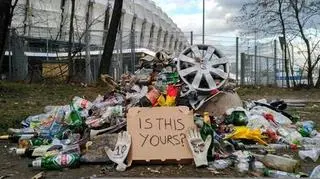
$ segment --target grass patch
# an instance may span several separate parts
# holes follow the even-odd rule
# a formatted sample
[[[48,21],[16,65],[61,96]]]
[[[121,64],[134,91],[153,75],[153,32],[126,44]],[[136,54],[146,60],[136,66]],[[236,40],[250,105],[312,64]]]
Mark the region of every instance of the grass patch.
[[[103,95],[110,90],[106,87],[99,86],[97,87],[87,87],[85,88],[78,85],[58,84],[29,84],[6,82],[0,81],[0,133],[6,131],[8,127],[20,127],[20,122],[28,116],[42,113],[45,106],[48,105],[62,105],[69,104],[73,97],[76,96],[84,97],[90,100],[94,100],[99,94]],[[242,87],[237,91],[242,100],[255,99],[259,99],[263,98],[270,99],[279,99],[283,98],[298,99],[320,99],[320,89],[313,89],[307,90],[305,89],[297,90],[267,87],[245,86],[247,87]],[[297,109],[291,112],[296,112],[302,116],[302,119],[314,120],[319,121],[318,116],[320,116],[320,103],[318,107],[313,104],[308,104],[305,108]]]
[[[0,132],[2,133],[6,131],[8,127],[20,127],[20,122],[28,116],[42,113],[45,106],[48,105],[62,105],[69,104],[73,97],[76,96],[84,97],[90,100],[92,100],[96,98],[98,94],[103,94],[109,90],[104,87],[83,87],[74,85],[58,84],[28,84],[18,83],[4,82],[0,82],[0,112],[1,116],[0,121]]]

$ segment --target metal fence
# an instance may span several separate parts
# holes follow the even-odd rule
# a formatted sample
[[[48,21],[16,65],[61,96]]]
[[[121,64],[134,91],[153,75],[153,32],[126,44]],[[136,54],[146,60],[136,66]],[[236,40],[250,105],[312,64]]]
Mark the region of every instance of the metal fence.
[[[276,40],[271,40],[263,43],[255,42],[255,40],[237,37],[233,37],[208,35],[205,43],[213,46],[223,53],[229,60],[231,64],[230,72],[230,76],[238,81],[239,85],[272,85],[280,87],[286,87],[283,60],[280,46]],[[26,80],[35,81],[51,79],[60,81],[67,78],[68,72],[68,61],[67,56],[68,42],[54,39],[40,39],[21,36],[17,33],[10,33],[9,41],[6,54],[3,68],[9,79],[16,80]],[[118,33],[116,42],[110,71],[110,75],[118,78],[124,72],[128,71],[133,72],[138,65],[138,61],[144,54],[139,53],[139,49],[144,48],[151,49],[138,43],[137,38],[138,34],[133,32],[129,40],[122,37],[122,33]],[[73,42],[72,45],[73,58],[75,63],[74,68],[74,76],[76,76],[76,81],[86,82],[89,76],[89,81],[95,81],[98,77],[98,73],[101,56],[103,52],[103,44],[99,45],[86,45],[92,43],[79,43]],[[297,83],[302,82],[301,75],[297,72],[293,77]],[[193,33],[193,44],[199,43],[198,35]],[[179,51],[176,51],[175,55],[179,55]]]
[[[277,85],[277,71],[279,71],[277,65],[282,60],[280,59],[262,56],[248,55],[250,54],[241,53],[241,57],[240,59],[241,63],[240,68],[241,66],[240,83],[242,85]]]

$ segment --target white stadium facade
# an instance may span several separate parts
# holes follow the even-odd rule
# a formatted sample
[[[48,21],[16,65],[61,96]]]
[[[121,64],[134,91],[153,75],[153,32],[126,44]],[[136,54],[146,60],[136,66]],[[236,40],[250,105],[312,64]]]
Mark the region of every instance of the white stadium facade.
[[[23,40],[22,47],[28,62],[31,59],[44,60],[54,60],[59,55],[59,57],[65,57],[68,47],[71,6],[71,0],[19,0],[13,16],[11,28],[16,36]],[[150,54],[163,49],[173,53],[180,53],[189,43],[183,33],[172,20],[151,0],[124,0],[120,27],[117,36],[117,40],[115,46],[115,53],[120,55],[125,65],[126,61],[125,52],[131,54],[127,61],[132,61],[132,53],[135,59],[134,62],[140,57],[138,53]],[[79,50],[79,54],[84,53],[88,53],[93,56],[101,53],[109,26],[112,14],[113,5],[115,0],[75,0],[74,34],[72,38],[72,43],[73,51]],[[12,49],[17,48],[17,44],[13,42],[6,54]],[[18,70],[23,70],[21,65]]]

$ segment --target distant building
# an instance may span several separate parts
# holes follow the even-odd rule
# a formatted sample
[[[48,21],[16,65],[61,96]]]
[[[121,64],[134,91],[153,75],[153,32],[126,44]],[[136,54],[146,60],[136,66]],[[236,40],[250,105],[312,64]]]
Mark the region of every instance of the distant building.
[[[30,69],[36,69],[42,71],[42,63],[46,63],[49,61],[54,61],[59,58],[59,62],[66,61],[68,46],[71,5],[71,0],[19,0],[13,16],[12,24],[11,43],[8,44],[4,67],[10,76],[22,81],[28,73],[30,75]],[[163,49],[173,53],[178,53],[188,46],[188,42],[183,33],[171,19],[151,0],[124,0],[121,22],[114,49],[116,54],[124,54],[122,55],[114,55],[112,69],[119,68],[123,71],[126,69],[135,69],[131,66],[139,63],[135,62],[148,51],[154,52]],[[92,56],[92,71],[96,76],[99,61],[109,27],[112,14],[112,10],[115,0],[75,0],[74,35],[72,39],[72,51],[77,52],[80,56],[75,59],[85,60],[86,56],[84,52],[89,52]],[[8,58],[9,50],[13,52],[12,58]],[[83,74],[83,69],[77,70]],[[118,63],[121,58],[122,66]]]

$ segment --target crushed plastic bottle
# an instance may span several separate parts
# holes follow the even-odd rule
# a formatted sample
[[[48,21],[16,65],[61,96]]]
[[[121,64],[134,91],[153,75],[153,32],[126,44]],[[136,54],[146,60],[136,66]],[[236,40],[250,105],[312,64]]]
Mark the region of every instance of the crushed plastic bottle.
[[[76,108],[87,109],[91,109],[93,105],[91,102],[85,99],[81,98],[77,96],[75,96],[72,100],[73,103]]]
[[[110,93],[106,94],[103,98],[103,101],[98,102],[93,105],[98,108],[103,108],[107,106],[123,105],[121,104],[123,104],[125,100],[123,96],[121,94],[117,93]]]
[[[315,123],[312,121],[303,121],[301,122],[297,122],[296,125],[298,128],[299,133],[304,137],[312,137],[316,135],[318,133],[314,130],[315,126]]]
[[[318,166],[314,168],[309,177],[312,178],[320,178],[320,165],[318,165]]]
[[[213,167],[216,169],[223,169],[227,168],[232,165],[232,161],[229,159],[221,159],[213,161]]]
[[[237,171],[241,173],[245,173],[249,171],[249,164],[247,159],[243,159],[239,160],[239,162],[236,166]]]
[[[315,145],[320,144],[320,138],[316,137],[314,138],[304,137],[300,139],[299,142],[301,145]]]
[[[243,174],[249,171],[249,161],[250,161],[249,159],[251,155],[250,156],[249,152],[245,151],[237,151],[232,154],[238,157],[237,158],[238,164],[237,162],[236,167],[237,171]]]
[[[52,114],[46,113],[42,114],[40,114],[27,117],[26,119],[21,122],[22,126],[26,128],[29,127],[33,127],[40,126],[41,121],[47,120],[51,115]]]
[[[311,158],[315,163],[318,159],[320,154],[320,149],[318,148],[314,148],[310,150],[302,150],[304,151],[300,150],[298,153],[299,157],[304,160],[307,158]]]

